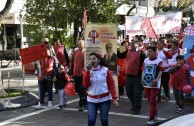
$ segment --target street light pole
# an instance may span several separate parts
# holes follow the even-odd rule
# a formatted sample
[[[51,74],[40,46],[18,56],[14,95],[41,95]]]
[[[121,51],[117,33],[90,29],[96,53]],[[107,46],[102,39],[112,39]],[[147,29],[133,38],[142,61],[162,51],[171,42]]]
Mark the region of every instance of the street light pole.
[[[20,34],[21,40],[21,48],[24,48],[23,35],[23,16],[21,12],[21,10],[19,15],[20,19],[20,32],[21,36]]]
[[[154,3],[154,8],[155,12],[158,12],[159,11],[158,0],[155,0]],[[156,14],[155,13],[155,15],[156,15]]]
[[[172,0],[172,10],[175,11],[176,11],[176,8],[178,4],[178,0]]]

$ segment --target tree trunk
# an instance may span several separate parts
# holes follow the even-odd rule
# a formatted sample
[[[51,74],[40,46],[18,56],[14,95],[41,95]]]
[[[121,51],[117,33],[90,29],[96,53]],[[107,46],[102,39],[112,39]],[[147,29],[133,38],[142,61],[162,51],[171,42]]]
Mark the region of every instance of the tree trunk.
[[[15,0],[7,0],[4,8],[0,13],[0,21],[6,16],[11,8],[14,1]],[[6,96],[7,95],[3,87],[1,79],[2,79],[1,76],[1,67],[0,70],[0,96]]]
[[[0,13],[0,21],[6,16],[11,8],[14,1],[15,0],[7,0],[4,8]]]

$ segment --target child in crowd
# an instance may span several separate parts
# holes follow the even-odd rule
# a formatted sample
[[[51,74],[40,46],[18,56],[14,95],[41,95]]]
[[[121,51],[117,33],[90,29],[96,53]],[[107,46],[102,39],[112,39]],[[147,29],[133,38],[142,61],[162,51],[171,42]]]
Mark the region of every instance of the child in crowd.
[[[70,81],[68,75],[66,73],[63,65],[59,65],[58,69],[58,73],[56,77],[57,78],[52,80],[56,83],[58,90],[60,98],[60,103],[58,107],[61,109],[66,106],[67,102],[66,97],[66,93],[65,95],[64,89],[67,83]]]
[[[176,63],[177,61],[176,65],[172,66],[170,70],[169,71],[171,75],[171,82],[173,89],[175,99],[176,103],[176,112],[178,113],[182,113],[184,104],[184,98],[182,89],[185,84],[189,84],[191,83],[191,79],[188,65],[184,64],[184,57],[182,55],[178,55],[176,58]]]
[[[147,124],[150,125],[154,124],[158,116],[157,115],[157,108],[156,103],[157,105],[156,98],[158,95],[158,91],[160,87],[161,83],[161,77],[163,69],[162,64],[163,64],[162,59],[156,56],[156,47],[150,46],[147,48],[147,52],[148,58],[145,59],[142,68],[143,74],[142,79],[142,83],[144,87],[145,94],[148,100],[150,110],[149,121],[148,120]]]

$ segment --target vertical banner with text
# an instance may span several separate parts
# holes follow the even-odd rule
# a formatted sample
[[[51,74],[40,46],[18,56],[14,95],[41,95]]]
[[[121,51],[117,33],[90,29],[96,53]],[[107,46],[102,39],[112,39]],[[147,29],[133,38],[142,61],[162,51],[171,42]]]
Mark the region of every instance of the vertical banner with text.
[[[86,25],[85,36],[85,45],[86,49],[85,60],[85,64],[88,64],[89,62],[89,54],[93,52],[100,54],[102,57],[104,62],[111,72],[113,76],[115,83],[115,84],[117,91],[117,96],[118,94],[118,88],[117,69],[117,25],[115,24],[88,24]]]
[[[182,50],[184,51],[183,56],[184,54],[185,63],[189,65],[191,78],[191,84],[193,88],[193,92],[192,95],[194,98],[194,26],[189,26],[186,28],[183,44],[183,48]]]

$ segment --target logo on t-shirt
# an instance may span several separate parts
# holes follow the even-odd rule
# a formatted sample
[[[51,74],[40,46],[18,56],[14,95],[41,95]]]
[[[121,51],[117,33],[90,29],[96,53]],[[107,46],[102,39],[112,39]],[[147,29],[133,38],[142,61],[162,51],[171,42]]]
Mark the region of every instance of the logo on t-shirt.
[[[156,80],[157,69],[156,71],[157,65],[155,64],[145,64],[144,69],[143,79],[143,83],[147,86],[151,86],[150,87],[152,86],[152,82],[155,78]]]

